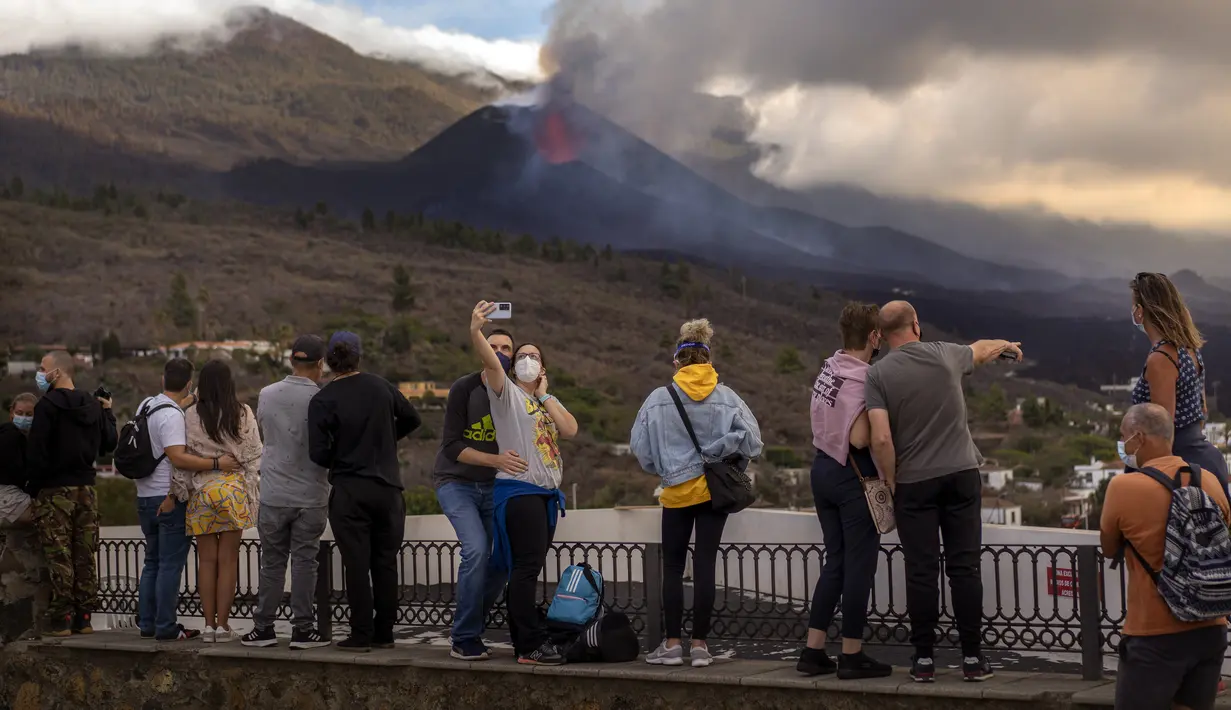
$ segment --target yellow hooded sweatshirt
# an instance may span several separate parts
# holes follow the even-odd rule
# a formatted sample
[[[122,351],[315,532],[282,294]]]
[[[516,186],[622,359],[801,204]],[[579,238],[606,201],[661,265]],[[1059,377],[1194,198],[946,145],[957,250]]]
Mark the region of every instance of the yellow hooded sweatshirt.
[[[718,383],[718,376],[712,364],[697,364],[682,367],[673,378],[676,385],[693,401],[701,401],[710,395]],[[664,508],[681,508],[701,504],[711,500],[711,496],[706,481],[706,476],[702,476],[664,489],[660,497],[660,502]]]

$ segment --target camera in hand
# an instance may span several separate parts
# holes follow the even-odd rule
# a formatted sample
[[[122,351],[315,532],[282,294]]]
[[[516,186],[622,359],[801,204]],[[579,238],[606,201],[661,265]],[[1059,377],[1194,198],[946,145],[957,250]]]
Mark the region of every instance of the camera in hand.
[[[1018,355],[1014,351],[1006,350],[999,354],[999,359],[1009,361],[1016,362],[1018,359]]]
[[[100,385],[93,394],[94,397],[101,399],[112,399],[112,393],[110,390],[106,389],[104,385]]]

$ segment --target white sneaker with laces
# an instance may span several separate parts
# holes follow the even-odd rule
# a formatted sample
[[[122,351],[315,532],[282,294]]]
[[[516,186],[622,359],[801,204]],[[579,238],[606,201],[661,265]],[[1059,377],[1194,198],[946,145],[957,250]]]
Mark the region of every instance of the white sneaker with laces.
[[[668,648],[664,640],[658,648],[646,656],[646,662],[651,665],[657,665],[678,666],[683,665],[684,661],[683,645],[678,645]]]
[[[220,627],[216,630],[215,641],[217,643],[227,643],[237,641],[242,638],[240,634],[227,627]]]
[[[215,643],[218,630],[217,628],[207,626],[202,633],[201,638],[204,643]]]
[[[690,659],[692,667],[697,668],[707,667],[712,664],[713,658],[706,646],[700,647],[692,647],[690,650]]]

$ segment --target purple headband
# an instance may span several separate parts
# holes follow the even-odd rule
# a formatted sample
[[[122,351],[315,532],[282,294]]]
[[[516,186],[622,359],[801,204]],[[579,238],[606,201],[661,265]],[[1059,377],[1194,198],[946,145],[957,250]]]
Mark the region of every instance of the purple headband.
[[[695,342],[682,342],[677,347],[676,354],[678,355],[685,348],[695,347],[700,348],[708,352],[710,350],[709,346],[703,343]]]

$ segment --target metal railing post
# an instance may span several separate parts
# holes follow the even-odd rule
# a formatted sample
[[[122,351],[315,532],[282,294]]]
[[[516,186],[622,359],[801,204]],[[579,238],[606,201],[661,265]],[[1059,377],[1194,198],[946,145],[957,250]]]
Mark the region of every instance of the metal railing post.
[[[652,650],[662,641],[663,626],[662,593],[662,551],[660,543],[645,543],[643,550],[643,586],[646,605],[646,620],[647,650]]]
[[[1080,643],[1082,654],[1082,672],[1084,680],[1100,680],[1103,675],[1103,641],[1101,630],[1102,607],[1100,602],[1101,576],[1101,567],[1098,556],[1099,547],[1092,545],[1083,545],[1078,547],[1077,558],[1077,596],[1081,634]]]
[[[319,544],[317,559],[318,565],[315,595],[318,633],[327,641],[331,640],[332,622],[332,591],[333,569],[332,560],[333,542],[322,540]]]

